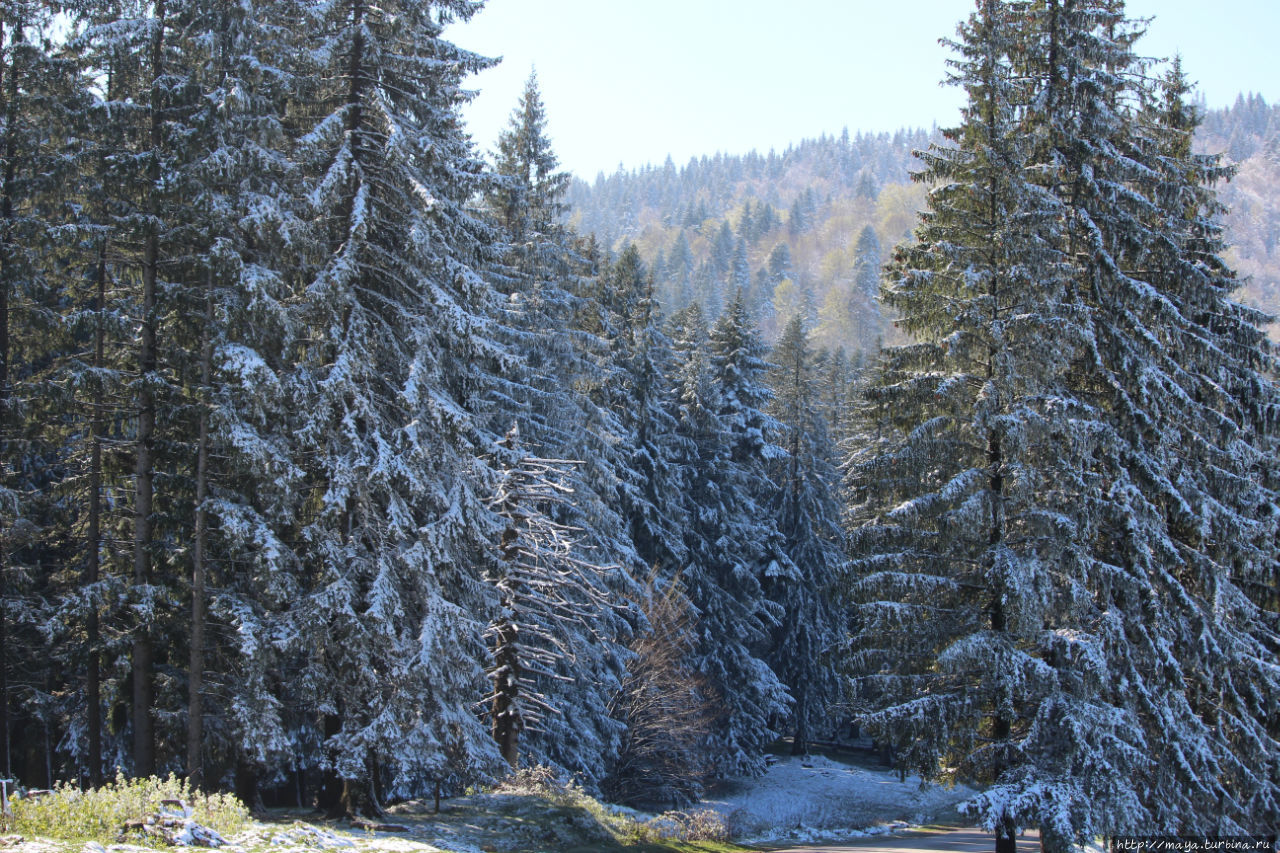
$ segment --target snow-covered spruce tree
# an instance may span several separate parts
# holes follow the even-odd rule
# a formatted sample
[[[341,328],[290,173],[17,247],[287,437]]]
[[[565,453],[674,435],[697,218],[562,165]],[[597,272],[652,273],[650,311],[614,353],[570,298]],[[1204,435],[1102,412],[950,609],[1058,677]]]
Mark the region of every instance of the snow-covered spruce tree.
[[[72,343],[56,364],[54,376],[74,401],[63,424],[70,452],[62,482],[54,487],[72,518],[72,534],[79,541],[84,585],[59,598],[57,619],[75,638],[83,630],[85,651],[66,663],[86,670],[83,707],[69,707],[69,731],[60,746],[92,782],[100,781],[102,766],[130,764],[117,750],[135,731],[104,732],[98,706],[126,707],[130,668],[102,664],[122,660],[120,644],[131,637],[133,613],[149,614],[151,628],[133,634],[162,640],[164,670],[181,672],[188,639],[193,653],[200,644],[202,618],[183,620],[171,602],[199,583],[194,566],[214,564],[227,570],[213,581],[244,576],[232,568],[245,549],[212,554],[206,533],[231,530],[197,509],[212,480],[228,489],[229,475],[210,471],[209,459],[226,460],[227,444],[213,448],[211,435],[253,441],[252,432],[210,423],[205,367],[221,382],[212,358],[222,358],[228,336],[259,333],[285,345],[268,318],[271,293],[247,286],[242,302],[254,301],[262,312],[248,320],[231,305],[234,254],[256,238],[265,249],[282,230],[270,223],[246,239],[243,217],[248,209],[265,219],[255,200],[241,198],[246,167],[270,184],[269,169],[259,169],[269,116],[284,112],[279,100],[266,104],[248,79],[227,85],[231,67],[270,40],[233,21],[236,11],[217,3],[171,2],[144,8],[110,3],[79,4],[68,10],[65,52],[95,84],[82,87],[83,110],[74,140],[79,140],[75,214],[76,241],[64,241],[64,268],[75,272],[63,285],[62,324]],[[125,380],[137,375],[137,328],[151,326],[157,370],[145,386],[131,385],[134,407],[149,391],[156,401],[154,475],[151,543],[144,550],[164,593],[143,587],[139,593],[161,607],[131,606],[112,614],[104,605],[122,600],[119,534],[131,532],[122,515],[135,509],[112,496],[130,491],[121,466],[123,451],[139,433],[121,393]],[[203,694],[195,671],[191,682],[161,677],[155,683],[166,686],[144,713],[166,727],[156,740],[178,747],[183,719],[200,721],[202,713],[182,713],[187,696]],[[215,726],[205,750],[219,777],[231,761],[227,727]],[[142,316],[150,258],[158,276],[156,313]],[[273,474],[231,488],[269,493]],[[165,748],[154,757],[157,765],[180,766],[181,753]],[[262,729],[245,740],[256,747],[274,742]],[[278,62],[257,63],[262,76],[279,76]],[[274,666],[270,654],[252,655],[264,671]],[[275,187],[266,193],[274,203],[288,194]],[[233,678],[228,694],[247,684]],[[149,679],[140,676],[134,686],[146,689]],[[158,96],[152,77],[163,77]],[[137,456],[130,465],[137,483]]]
[[[579,656],[589,660],[598,652],[592,648],[613,645],[613,638],[604,633],[612,623],[608,576],[614,569],[589,563],[577,555],[574,539],[579,532],[555,521],[550,514],[557,505],[572,500],[573,489],[567,484],[574,462],[530,456],[521,445],[518,427],[513,426],[499,444],[503,470],[490,505],[503,523],[496,556],[486,577],[499,594],[499,611],[487,630],[492,662],[488,673],[494,688],[487,700],[492,734],[510,768],[518,768],[523,732],[539,730],[553,716],[578,717],[570,722],[583,740],[601,724],[590,716],[596,709],[581,702],[581,695],[556,695],[547,689],[566,677],[589,681],[600,674],[585,670]],[[600,697],[605,703],[620,684]]]
[[[830,728],[832,711],[842,694],[842,681],[835,666],[834,651],[845,642],[845,624],[832,600],[834,581],[843,561],[838,492],[840,478],[833,444],[817,396],[819,386],[802,319],[798,315],[789,322],[771,356],[770,384],[773,394],[768,410],[778,425],[778,439],[787,456],[772,461],[770,481],[776,486],[767,503],[783,540],[783,549],[796,569],[794,574],[766,578],[765,587],[768,597],[782,607],[781,625],[773,634],[768,662],[789,690],[795,702],[790,721],[794,754],[805,753],[810,739]]]
[[[181,594],[177,541],[183,541],[191,507],[184,490],[194,443],[178,378],[184,354],[200,345],[179,338],[173,322],[187,285],[184,225],[190,222],[188,202],[177,190],[176,176],[189,161],[190,120],[198,96],[190,60],[200,17],[196,4],[187,0],[163,0],[145,5],[107,1],[78,6],[75,44],[82,62],[104,81],[97,138],[103,140],[103,187],[111,248],[120,279],[135,292],[132,300],[138,340],[130,385],[133,413],[132,561],[127,630],[132,640],[130,730],[133,773],[149,775],[170,758],[156,744],[179,744],[183,740],[177,729],[156,730],[177,724],[179,715],[157,711],[176,709],[182,702],[178,681],[157,677],[157,667],[166,667],[181,654],[183,635],[172,630],[176,611],[168,604]]]
[[[1257,664],[1277,649],[1275,614],[1259,610],[1239,585],[1274,571],[1274,494],[1264,473],[1274,466],[1275,363],[1259,327],[1263,317],[1230,301],[1235,279],[1219,257],[1222,246],[1211,183],[1227,174],[1214,158],[1191,155],[1189,137],[1195,122],[1183,102],[1186,87],[1176,67],[1158,95],[1131,50],[1137,33],[1118,2],[1048,3],[1041,17],[1041,52],[1057,58],[1043,69],[1045,139],[1052,151],[1054,191],[1064,201],[1067,248],[1075,266],[1073,297],[1090,328],[1089,347],[1070,377],[1072,390],[1103,413],[1096,467],[1108,486],[1098,505],[1093,595],[1111,617],[1101,631],[1113,680],[1127,687],[1119,697],[1139,720],[1148,746],[1139,789],[1149,816],[1140,827],[1163,832],[1226,832],[1279,823],[1273,713],[1279,683],[1272,669]]]
[[[499,177],[489,196],[489,203],[498,221],[507,231],[511,240],[510,250],[521,257],[524,263],[516,265],[518,270],[530,275],[536,270],[555,272],[553,265],[564,261],[566,253],[563,246],[554,246],[552,257],[541,254],[546,244],[565,232],[560,220],[566,208],[564,197],[570,181],[570,174],[559,170],[559,163],[546,132],[547,118],[535,71],[531,72],[507,128],[498,136],[495,169]]]
[[[667,259],[666,276],[658,280],[662,295],[661,304],[668,306],[668,310],[673,313],[688,307],[693,300],[693,286],[692,282],[694,258],[683,227],[678,232],[672,245]]]
[[[186,62],[202,95],[189,121],[195,130],[189,160],[172,178],[190,203],[191,217],[182,230],[184,287],[181,292],[181,339],[196,342],[185,365],[195,463],[191,476],[191,525],[187,535],[191,597],[189,643],[186,771],[194,785],[235,770],[240,795],[253,799],[255,777],[294,763],[279,684],[299,652],[286,612],[298,591],[296,558],[292,548],[299,516],[300,470],[291,458],[293,413],[288,408],[284,379],[301,335],[288,302],[300,283],[280,260],[288,257],[293,235],[304,232],[296,217],[299,175],[288,157],[282,118],[292,86],[286,63],[297,7],[287,0],[243,6],[222,0],[198,3],[196,21],[209,30],[192,44]]]
[[[702,756],[716,706],[712,689],[694,667],[698,646],[694,612],[680,579],[690,556],[684,537],[692,509],[682,491],[690,445],[673,413],[676,401],[671,389],[676,369],[672,343],[664,330],[651,276],[647,273],[635,247],[629,245],[601,278],[601,308],[607,315],[614,380],[602,390],[622,422],[629,459],[620,473],[617,495],[637,554],[649,568],[649,581],[640,600],[648,625],[628,644],[634,655],[621,691],[613,703],[612,716],[625,724],[622,747],[603,787],[609,797],[684,804],[701,794],[704,777],[713,769]]]
[[[854,248],[854,280],[849,296],[851,313],[855,319],[858,349],[865,353],[874,353],[883,337],[886,322],[881,313],[877,299],[879,286],[880,268],[882,263],[881,246],[873,228],[867,224],[860,233]]]
[[[684,443],[679,434],[671,391],[675,367],[672,343],[663,328],[652,277],[648,275],[634,245],[629,245],[600,278],[609,302],[605,308],[614,314],[610,323],[611,361],[616,371],[615,380],[604,388],[609,406],[619,414],[629,457],[619,476],[618,491],[620,504],[638,559],[671,580],[684,566],[688,553],[682,535],[688,524],[687,510],[681,493],[679,461]]]
[[[1182,359],[1195,365],[1202,378],[1226,386],[1227,394],[1209,395],[1212,386],[1202,387],[1196,401],[1209,404],[1195,413],[1201,418],[1217,420],[1212,409],[1225,410],[1235,426],[1225,450],[1205,444],[1204,435],[1213,433],[1204,422],[1199,427],[1200,437],[1188,437],[1212,463],[1212,470],[1194,475],[1202,479],[1191,490],[1201,522],[1234,527],[1204,537],[1184,523],[1174,535],[1215,550],[1214,562],[1232,567],[1234,583],[1260,607],[1275,612],[1279,564],[1271,556],[1275,531],[1258,513],[1273,501],[1276,488],[1274,387],[1266,378],[1275,376],[1275,354],[1262,329],[1270,318],[1231,299],[1240,282],[1223,260],[1225,234],[1218,218],[1225,211],[1212,188],[1233,174],[1218,155],[1193,154],[1192,138],[1202,119],[1199,110],[1188,101],[1191,91],[1179,57],[1175,57],[1153,97],[1149,97],[1138,123],[1147,133],[1156,164],[1149,189],[1164,236],[1144,261],[1155,283],[1187,319],[1181,331],[1188,348]],[[1212,499],[1228,509],[1203,507],[1212,488],[1206,477],[1227,493]],[[1222,549],[1236,547],[1246,550],[1243,560]]]
[[[497,225],[502,243],[489,273],[498,291],[505,295],[501,332],[511,358],[505,362],[497,401],[489,406],[489,422],[496,431],[517,422],[522,442],[536,456],[579,460],[563,472],[574,497],[546,508],[556,521],[581,532],[569,539],[579,563],[609,563],[616,567],[603,574],[619,599],[637,597],[629,572],[640,568],[615,499],[626,447],[616,412],[589,392],[609,383],[608,344],[599,334],[575,325],[575,319],[588,311],[590,262],[572,247],[573,233],[561,223],[569,175],[561,170],[546,131],[546,117],[535,75],[531,75],[509,125],[498,137],[495,180],[486,204]],[[555,671],[537,678],[536,688],[557,711],[530,730],[521,747],[530,762],[553,765],[578,775],[590,787],[597,785],[618,745],[619,726],[608,714],[609,696],[619,688],[623,665],[620,643],[632,629],[623,609],[599,612],[593,641],[578,643],[574,655],[556,655],[546,663]]]
[[[822,416],[826,422],[833,441],[838,448],[844,442],[853,426],[863,378],[869,371],[867,365],[879,356],[869,357],[859,351],[850,357],[841,346],[833,352],[819,350],[815,356],[815,370],[818,375],[818,402]]]
[[[900,765],[929,775],[973,779],[1007,795],[983,798],[977,817],[997,834],[997,850],[1012,850],[1017,826],[1031,822],[1078,839],[1145,818],[1136,779],[1144,743],[1136,716],[1117,703],[1106,670],[1104,641],[1096,632],[1107,616],[1087,590],[1101,481],[1090,462],[1097,412],[1065,391],[1063,377],[1086,343],[1088,334],[1070,300],[1069,260],[1060,249],[1060,204],[1037,181],[1035,91],[1015,66],[1025,47],[1024,17],[1005,3],[986,0],[960,29],[952,79],[969,94],[961,126],[944,134],[951,144],[929,150],[920,179],[935,183],[913,243],[897,249],[883,294],[916,342],[890,350],[867,392],[866,416],[880,437],[847,465],[854,498],[851,587],[856,603],[853,651],[854,688],[871,730],[897,747]]]
[[[97,224],[105,219],[100,205],[91,205],[77,224],[84,230],[69,254],[77,259],[60,283],[59,296],[65,307],[57,316],[63,335],[48,335],[56,344],[45,387],[61,392],[38,417],[48,437],[59,436],[59,480],[45,484],[43,493],[61,505],[67,529],[50,526],[45,533],[75,549],[68,562],[80,569],[76,582],[46,598],[57,613],[46,621],[50,655],[82,689],[69,692],[63,711],[67,729],[59,744],[76,776],[96,787],[102,783],[105,769],[122,763],[123,732],[112,732],[103,724],[107,709],[122,703],[116,691],[122,674],[109,664],[114,657],[107,638],[119,638],[110,604],[124,598],[118,531],[128,530],[124,506],[112,497],[127,492],[129,482],[120,448],[127,447],[127,401],[122,394],[131,372],[130,346],[134,332],[132,290],[121,282],[109,258],[110,232]],[[102,198],[93,188],[99,171],[89,164],[75,190],[86,198]],[[85,109],[83,119],[90,123],[96,111]],[[57,647],[61,641],[69,641],[65,652]]]
[[[745,239],[739,237],[736,242],[733,255],[727,275],[727,287],[730,292],[740,292],[744,294],[744,301],[749,292],[752,284],[751,270],[748,257],[748,247]]]
[[[70,671],[77,684],[89,688],[85,674],[86,609],[79,593],[87,572],[78,531],[82,524],[76,490],[85,484],[74,475],[88,466],[87,415],[74,380],[68,382],[64,365],[82,354],[89,335],[75,323],[87,313],[79,243],[88,238],[79,211],[84,196],[80,175],[86,164],[85,126],[79,122],[88,101],[84,78],[54,36],[62,24],[57,5],[13,1],[0,9],[0,609],[0,769],[8,776],[43,780],[48,768],[63,768],[56,744],[69,729],[85,731],[79,690],[56,696],[50,689],[59,671]],[[25,749],[20,742],[41,730],[44,749]],[[73,767],[84,744],[72,736]],[[74,373],[85,385],[94,383],[86,368]]]
[[[1235,831],[1275,823],[1274,751],[1268,708],[1274,707],[1275,675],[1255,664],[1275,649],[1274,615],[1257,610],[1235,581],[1273,564],[1272,497],[1263,485],[1275,393],[1256,315],[1229,302],[1230,276],[1218,258],[1213,196],[1201,183],[1216,176],[1215,161],[1188,157],[1184,128],[1167,118],[1179,109],[1139,111],[1152,98],[1131,47],[1137,34],[1118,3],[1077,1],[1018,6],[987,2],[976,19],[1013,24],[1003,45],[969,37],[966,44],[995,46],[983,87],[970,87],[970,116],[1002,79],[1025,87],[1004,158],[971,191],[1025,183],[1005,199],[1003,221],[1033,227],[941,232],[948,218],[938,203],[957,183],[935,190],[915,246],[899,251],[888,293],[903,309],[909,329],[924,340],[921,367],[943,375],[966,330],[960,299],[939,304],[932,325],[911,324],[931,303],[922,287],[909,299],[902,283],[977,278],[973,262],[927,263],[965,245],[989,255],[996,280],[1033,266],[1043,272],[1017,286],[1018,323],[1047,310],[1042,357],[1016,364],[1017,400],[1029,417],[1003,417],[985,430],[989,493],[997,498],[989,542],[1002,551],[989,572],[965,582],[989,592],[991,579],[1003,579],[990,606],[991,626],[1029,664],[995,707],[990,730],[970,719],[950,736],[995,757],[982,777],[994,782],[971,806],[988,827],[1038,823],[1046,846],[1059,850],[1102,833]],[[886,516],[917,514],[895,548],[865,510],[891,506],[873,499],[862,506],[859,568],[873,573],[856,584],[865,596],[877,564],[935,554],[962,517],[959,509],[938,513],[945,489],[904,503]],[[940,690],[923,695],[917,675],[903,701],[871,718],[904,737],[909,760],[946,744],[919,727]],[[906,422],[914,431],[853,470],[867,488],[893,481],[898,462],[944,435],[936,404],[932,416]],[[863,638],[901,639],[901,633],[875,630],[876,621],[901,620],[915,600],[905,596],[864,615]],[[890,372],[873,390],[874,401],[899,399],[908,384],[894,370],[908,349],[890,355]],[[990,643],[953,645],[927,660],[941,664],[932,681]],[[1039,504],[1018,535],[1015,501],[1023,484]],[[980,412],[1003,391],[988,381],[962,411]],[[884,643],[861,652],[864,672],[874,667],[869,655],[902,656]],[[992,310],[990,328],[1010,344],[1013,325]],[[873,692],[900,686],[872,676],[862,682]],[[945,472],[931,452],[916,472]],[[934,592],[929,606],[965,612]],[[943,397],[949,384],[921,372]],[[956,179],[932,163],[931,177]],[[969,151],[962,138],[951,163]]]
[[[763,659],[771,631],[778,626],[781,608],[764,595],[764,578],[795,573],[783,551],[777,529],[756,500],[766,476],[764,460],[778,450],[764,436],[769,419],[760,408],[765,402],[763,349],[738,297],[732,302],[709,337],[698,302],[671,319],[677,360],[678,424],[685,443],[679,469],[690,521],[684,535],[688,561],[681,578],[696,614],[696,643],[688,664],[706,678],[721,700],[722,712],[713,725],[707,748],[716,773],[723,775],[752,775],[763,771],[763,748],[778,735],[772,724],[789,714],[791,702],[785,687]]]
[[[60,170],[37,165],[47,180],[59,185],[64,204],[59,240],[45,250],[58,266],[47,317],[56,318],[56,330],[40,330],[51,344],[45,388],[59,390],[46,413],[28,413],[60,447],[43,492],[61,508],[61,523],[46,527],[46,537],[75,550],[64,559],[78,571],[73,581],[44,597],[51,607],[43,629],[49,657],[83,689],[66,691],[59,700],[62,733],[54,761],[91,786],[101,785],[107,767],[127,765],[129,731],[106,726],[109,709],[127,707],[128,669],[112,665],[123,656],[118,603],[125,600],[128,569],[120,536],[129,533],[128,504],[118,498],[130,489],[128,449],[134,426],[127,389],[135,369],[136,289],[123,261],[129,255],[112,241],[122,235],[113,225],[114,202],[107,165],[119,151],[124,127],[109,120],[103,109],[112,89],[95,92],[83,75],[88,72],[76,35],[70,36],[60,59],[75,77],[74,111],[64,116],[65,123],[46,123],[48,146],[65,164]]]
[[[328,807],[346,812],[376,806],[376,794],[420,790],[429,779],[470,779],[498,766],[497,749],[472,708],[483,692],[481,635],[492,598],[475,569],[497,533],[481,487],[488,448],[468,408],[493,387],[482,368],[502,359],[490,331],[491,290],[476,270],[492,233],[465,205],[489,185],[459,121],[463,78],[488,63],[440,38],[446,20],[469,17],[479,5],[463,1],[376,4],[354,2],[313,8],[305,29],[326,34],[311,49],[297,53],[301,131],[296,158],[308,175],[305,213],[316,229],[293,243],[306,276],[295,322],[315,331],[301,346],[289,384],[297,454],[306,488],[298,545],[302,590],[294,607],[307,661],[290,681],[290,699],[315,714],[322,744],[317,767],[331,774],[323,796]]]

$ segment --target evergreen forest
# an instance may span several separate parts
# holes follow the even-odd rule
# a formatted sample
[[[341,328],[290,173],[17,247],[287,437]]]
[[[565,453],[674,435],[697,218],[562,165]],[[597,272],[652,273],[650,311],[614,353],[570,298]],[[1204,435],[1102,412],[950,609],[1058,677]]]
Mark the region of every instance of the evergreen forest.
[[[615,803],[691,804],[717,779],[760,775],[780,741],[797,754],[853,725],[885,747],[901,772],[978,788],[967,815],[1009,849],[1020,827],[1038,828],[1045,850],[1064,851],[1104,835],[1273,834],[1280,830],[1280,403],[1269,310],[1280,309],[1280,110],[1253,94],[1209,111],[1180,64],[1141,58],[1141,27],[1116,0],[980,0],[954,31],[947,80],[968,99],[955,127],[826,136],[767,154],[719,155],[578,182],[559,166],[535,75],[488,156],[462,121],[472,75],[495,62],[450,43],[445,28],[483,12],[475,0],[4,2],[0,7],[0,775],[33,787],[178,773],[198,789],[235,791],[248,804],[318,806],[333,815],[377,814],[387,803],[494,782],[515,769],[545,765]]]

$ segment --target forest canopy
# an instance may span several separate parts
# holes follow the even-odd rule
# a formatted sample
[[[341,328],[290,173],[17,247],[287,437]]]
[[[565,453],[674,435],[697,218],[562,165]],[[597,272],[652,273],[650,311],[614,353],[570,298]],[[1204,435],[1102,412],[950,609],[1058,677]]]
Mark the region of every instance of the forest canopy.
[[[770,154],[720,155],[577,183],[559,166],[535,74],[486,161],[461,120],[471,75],[493,63],[448,41],[445,25],[481,11],[467,0],[326,4],[193,0],[65,5],[13,0],[0,20],[0,772],[29,786],[181,772],[193,786],[349,815],[543,764],[621,802],[690,803],[715,779],[762,774],[779,743],[799,754],[855,724],[891,752],[900,771],[980,786],[967,813],[1007,844],[1027,825],[1054,851],[1118,833],[1274,833],[1280,825],[1280,708],[1275,351],[1265,332],[1276,300],[1276,109],[1254,95],[1208,112],[1178,61],[1156,66],[1138,56],[1141,28],[1116,0],[980,0],[949,44],[966,106],[954,128],[825,136]]]

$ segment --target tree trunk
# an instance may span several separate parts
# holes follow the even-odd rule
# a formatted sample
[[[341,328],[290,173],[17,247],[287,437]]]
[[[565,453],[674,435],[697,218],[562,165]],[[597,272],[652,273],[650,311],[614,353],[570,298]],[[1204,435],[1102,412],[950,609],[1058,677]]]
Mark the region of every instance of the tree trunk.
[[[365,82],[363,68],[364,35],[363,24],[364,0],[351,0],[352,44],[348,69],[348,108],[346,128],[354,136],[353,157],[360,161],[363,149],[363,140],[361,135],[363,90]]]
[[[341,816],[342,782],[333,770],[324,770],[316,796],[316,807],[330,816]],[[322,720],[322,732],[326,741],[340,733],[342,729],[342,722],[341,717],[335,714],[325,714]]]
[[[494,633],[494,695],[492,703],[491,733],[502,755],[513,771],[517,768],[519,731],[521,726],[518,704],[519,692],[520,661],[517,647],[518,629],[506,615],[515,605],[509,596],[504,592],[500,602],[500,611],[504,614],[497,622]],[[514,565],[519,558],[519,534],[512,521],[502,531],[499,543],[501,561]],[[498,445],[516,452],[519,439],[518,425],[514,425]],[[500,513],[513,520],[518,501],[515,493],[506,495]]]
[[[86,628],[87,671],[86,676],[86,693],[88,740],[88,781],[90,788],[96,789],[102,785],[102,726],[101,711],[100,626],[97,600],[90,602]],[[99,384],[94,391],[91,437],[91,453],[89,479],[89,502],[85,577],[86,585],[92,587],[100,580],[102,485],[102,453],[104,430],[103,416],[104,396]],[[106,294],[106,258],[107,246],[105,238],[100,245],[96,276],[97,280],[94,367],[100,376],[105,364],[105,332],[104,321]]]
[[[17,145],[15,129],[18,93],[18,73],[12,62],[6,66],[3,61],[4,27],[0,20],[0,99],[0,114],[4,117],[6,132],[4,143],[5,163],[2,196],[0,203],[0,263],[0,441],[7,445],[10,392],[10,310],[9,295],[13,263],[12,252],[14,209],[13,198],[16,173]],[[12,778],[9,703],[7,628],[4,608],[8,593],[5,575],[8,559],[7,536],[0,513],[0,766],[6,778]],[[14,21],[11,25],[10,45],[16,46],[22,38],[22,24]],[[9,459],[9,448],[3,447],[3,459]]]
[[[1017,853],[1017,842],[1016,829],[1012,820],[1006,817],[1001,822],[996,830],[995,841],[995,853]]]
[[[986,568],[994,569],[997,549],[1004,539],[1003,450],[1000,432],[992,426],[987,435],[987,456],[988,490],[990,502],[990,522],[987,553],[990,564]],[[1003,579],[995,579],[989,607],[990,626],[993,633],[999,634],[1007,631],[1007,614],[1005,608],[1005,584]],[[1011,731],[1011,722],[1002,710],[1003,697],[995,696],[992,712],[992,739],[998,745],[1008,741]],[[1011,821],[1005,815],[996,830],[996,853],[1015,853],[1016,845]],[[996,176],[992,175],[988,188],[987,228],[996,228],[1002,215]],[[1001,295],[998,276],[992,276],[987,287],[991,300],[990,327],[993,331],[1000,323]],[[993,99],[987,98],[985,120],[990,139],[997,138],[1000,132]],[[988,346],[986,376],[989,382],[994,379],[996,359],[1000,352],[993,342]],[[991,269],[1000,270],[1002,261],[995,246],[991,246],[987,260]],[[992,770],[992,782],[998,782],[1004,770],[1003,761],[998,755]],[[993,25],[997,13],[989,2],[984,12],[987,25]]]
[[[367,779],[343,779],[339,807],[330,816],[351,819],[359,817],[380,818],[385,816],[376,791],[378,770],[376,761],[366,761]]]
[[[209,403],[213,342],[214,303],[210,281],[206,296],[201,362],[201,403],[196,470],[195,518],[192,571],[192,621],[190,638],[189,709],[186,756],[188,781],[196,789],[204,783],[201,753],[203,734],[203,714],[202,697],[205,648],[206,589],[207,511],[205,504],[207,496],[207,472],[209,449]]]
[[[7,594],[7,586],[5,581],[3,555],[0,553],[0,740],[0,750],[0,770],[6,779],[12,779],[9,704],[6,621],[3,615],[3,610]]]
[[[1002,541],[1003,523],[1001,502],[1003,495],[1002,454],[999,436],[993,432],[989,437],[988,459],[991,471],[989,485],[992,492],[992,526],[990,532],[990,544],[993,548]],[[1016,853],[1016,839],[1012,820],[1004,816],[997,830],[995,853]],[[998,588],[993,592],[990,614],[992,632],[1001,633],[1007,631],[1007,616],[1004,605],[1003,589]],[[1007,742],[1011,736],[1012,722],[999,708],[1000,700],[997,696],[992,729],[993,740],[997,745]],[[1004,770],[1002,761],[998,758],[992,772],[992,781],[998,781]]]
[[[253,814],[260,814],[265,810],[261,791],[259,774],[257,768],[247,762],[239,761],[236,765],[234,775],[234,789],[237,797]]]
[[[495,672],[495,686],[492,707],[492,735],[499,748],[501,754],[513,771],[517,768],[518,758],[519,722],[517,714],[519,665],[518,656],[515,651],[517,639],[515,628],[507,620],[503,620],[496,629]]]
[[[802,693],[801,697],[797,702],[795,713],[796,723],[791,751],[791,755],[805,755],[808,751],[808,739],[807,708]],[[798,690],[803,691],[803,685]]]
[[[151,217],[146,229],[142,267],[142,315],[139,372],[135,499],[135,518],[133,564],[133,584],[141,591],[151,580],[152,519],[154,491],[154,450],[156,411],[155,391],[150,384],[156,380],[158,361],[157,328],[158,324],[157,279],[159,256],[159,236],[155,222],[159,214],[155,188],[161,177],[159,159],[163,139],[162,134],[160,81],[162,68],[165,24],[165,0],[157,0],[155,8],[155,33],[151,46],[150,165],[148,171],[151,180],[146,203]],[[133,649],[132,699],[134,773],[138,776],[153,776],[155,768],[155,748],[152,718],[153,692],[152,682],[153,650],[150,620],[137,627]]]

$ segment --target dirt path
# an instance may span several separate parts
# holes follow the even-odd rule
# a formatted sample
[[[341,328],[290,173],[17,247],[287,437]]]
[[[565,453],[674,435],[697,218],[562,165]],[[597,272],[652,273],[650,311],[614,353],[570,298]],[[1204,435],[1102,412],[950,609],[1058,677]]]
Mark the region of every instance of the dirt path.
[[[908,834],[829,843],[806,844],[777,849],[774,853],[848,853],[853,850],[862,853],[994,853],[994,837],[989,833],[981,830],[967,829],[953,829],[933,832],[916,832]],[[1018,853],[1039,853],[1038,834],[1030,832],[1018,839]]]

